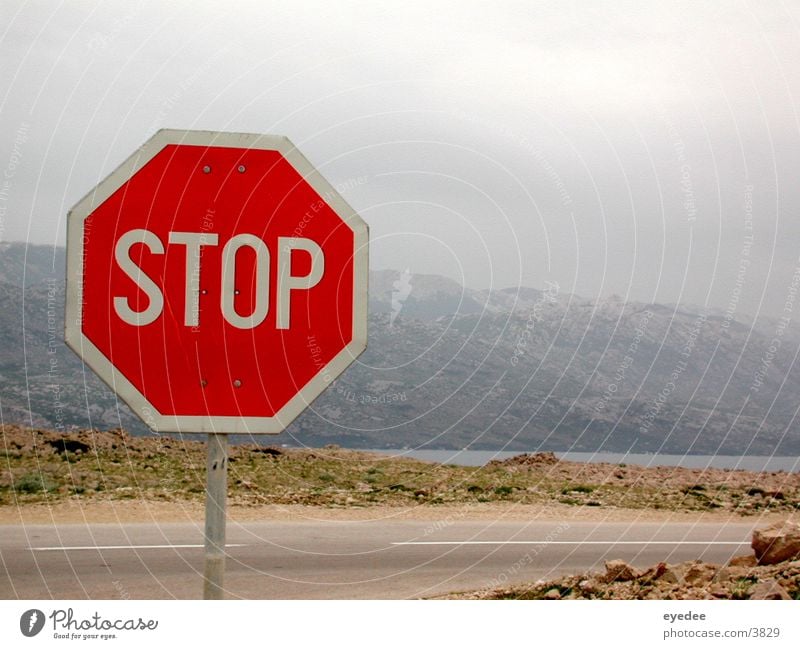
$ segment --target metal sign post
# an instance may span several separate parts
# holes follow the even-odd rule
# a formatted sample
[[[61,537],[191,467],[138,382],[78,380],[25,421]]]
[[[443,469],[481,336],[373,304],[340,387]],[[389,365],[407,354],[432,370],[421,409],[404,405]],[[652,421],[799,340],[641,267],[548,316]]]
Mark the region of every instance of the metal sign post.
[[[223,599],[226,543],[226,514],[228,447],[227,434],[208,434],[207,465],[207,478],[205,522],[204,595],[204,599]]]

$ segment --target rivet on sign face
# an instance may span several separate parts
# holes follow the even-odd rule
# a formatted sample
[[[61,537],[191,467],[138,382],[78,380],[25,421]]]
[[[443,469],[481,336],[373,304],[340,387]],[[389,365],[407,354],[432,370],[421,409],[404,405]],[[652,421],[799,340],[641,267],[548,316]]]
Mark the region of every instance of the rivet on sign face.
[[[202,289],[201,292],[202,295],[206,295],[207,294],[207,290],[206,289]]]
[[[246,167],[243,165],[239,165],[237,170],[238,170],[239,173],[243,173],[246,171]]]
[[[234,388],[235,387],[241,387],[242,383],[241,380],[237,379],[233,381]]]
[[[205,165],[203,168],[203,172],[207,174],[211,172],[211,168],[209,165]]]
[[[201,379],[200,383],[201,387],[206,387],[208,383],[207,380],[203,379]]]
[[[239,295],[240,293],[241,292],[237,289],[234,290],[234,295]]]

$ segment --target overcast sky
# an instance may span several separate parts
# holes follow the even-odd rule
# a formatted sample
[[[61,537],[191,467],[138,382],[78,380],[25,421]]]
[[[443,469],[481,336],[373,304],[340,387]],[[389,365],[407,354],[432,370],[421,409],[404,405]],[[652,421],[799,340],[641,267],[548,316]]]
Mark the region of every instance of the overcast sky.
[[[160,127],[285,134],[290,137],[370,224],[372,267],[445,274],[473,287],[561,284],[562,290],[596,298],[617,294],[628,299],[694,303],[726,308],[741,292],[739,311],[781,314],[800,255],[800,6],[784,2],[472,2],[225,2],[24,2],[1,0],[0,13],[0,239],[63,245],[67,210]]]

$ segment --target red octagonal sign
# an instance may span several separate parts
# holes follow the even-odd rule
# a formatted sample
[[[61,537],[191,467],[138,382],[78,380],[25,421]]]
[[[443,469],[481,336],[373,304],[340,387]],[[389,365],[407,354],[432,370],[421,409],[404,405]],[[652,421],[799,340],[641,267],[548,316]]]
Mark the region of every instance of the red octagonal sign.
[[[68,219],[68,257],[66,343],[155,431],[240,433],[279,433],[365,349],[367,323],[368,227],[285,137],[259,135],[161,130],[71,210]]]

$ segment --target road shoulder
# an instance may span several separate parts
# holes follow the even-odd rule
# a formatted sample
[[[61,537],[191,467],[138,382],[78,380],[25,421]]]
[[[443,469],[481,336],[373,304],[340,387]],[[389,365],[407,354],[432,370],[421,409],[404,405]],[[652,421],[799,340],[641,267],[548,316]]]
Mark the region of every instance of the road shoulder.
[[[228,514],[230,521],[248,522],[267,521],[372,521],[381,520],[472,521],[525,521],[652,522],[749,522],[759,524],[788,519],[785,514],[764,514],[756,516],[743,516],[721,512],[673,512],[660,510],[586,507],[561,505],[517,504],[510,502],[455,505],[421,505],[410,507],[381,505],[369,507],[330,507],[299,505],[243,505],[231,503]],[[198,501],[167,502],[163,501],[128,500],[91,501],[69,500],[50,505],[45,503],[20,506],[6,505],[0,507],[0,520],[4,525],[150,523],[202,522],[204,518],[204,505]],[[800,519],[800,514],[789,518]]]

